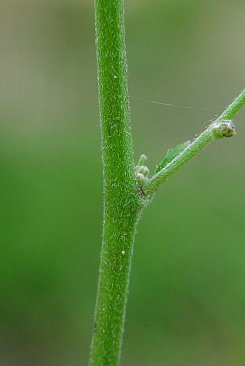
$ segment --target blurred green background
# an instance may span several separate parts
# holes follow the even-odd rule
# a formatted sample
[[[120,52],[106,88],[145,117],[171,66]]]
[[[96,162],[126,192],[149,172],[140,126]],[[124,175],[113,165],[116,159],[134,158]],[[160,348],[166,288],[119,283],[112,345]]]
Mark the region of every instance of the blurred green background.
[[[96,293],[101,239],[102,205],[102,175],[97,95],[93,3],[87,0],[2,0],[0,18],[1,63],[0,136],[0,224],[1,228],[0,325],[0,366],[70,366],[87,365]],[[236,117],[237,137],[215,143],[168,182],[145,212],[139,225],[133,261],[122,361],[121,365],[164,366],[233,366],[245,364],[245,170],[245,113],[244,109]],[[202,130],[245,86],[244,69],[245,50],[244,43],[245,5],[244,1],[144,0],[126,0],[126,24],[132,120],[136,160],[141,153],[146,153],[151,169],[160,160],[168,148],[189,139]],[[150,100],[188,106],[194,109],[173,108],[152,104]]]

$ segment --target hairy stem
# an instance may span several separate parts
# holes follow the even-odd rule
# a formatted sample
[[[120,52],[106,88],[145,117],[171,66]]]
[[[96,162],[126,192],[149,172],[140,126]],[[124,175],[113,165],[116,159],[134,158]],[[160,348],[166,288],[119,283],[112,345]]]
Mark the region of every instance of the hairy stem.
[[[125,41],[123,0],[95,0],[95,15],[98,73],[98,81],[104,174],[104,214],[103,237],[97,299],[94,330],[91,348],[90,366],[117,366],[119,362],[124,319],[131,259],[136,226],[140,203],[135,178],[133,153],[129,111]]]
[[[151,178],[144,188],[146,196],[150,197],[160,188],[162,184],[180,168],[187,162],[194,157],[197,153],[201,151],[213,140],[223,137],[230,137],[233,133],[229,132],[229,129],[233,129],[228,120],[234,116],[242,107],[245,103],[245,88],[240,94],[224,111],[205,131],[195,138],[193,142],[189,145],[178,155],[168,164],[161,170]]]

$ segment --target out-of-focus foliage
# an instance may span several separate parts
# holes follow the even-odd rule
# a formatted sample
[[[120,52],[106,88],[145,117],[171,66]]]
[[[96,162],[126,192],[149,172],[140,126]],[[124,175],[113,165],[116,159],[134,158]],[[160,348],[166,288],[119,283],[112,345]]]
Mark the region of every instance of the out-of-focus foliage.
[[[6,366],[86,365],[92,327],[99,261],[102,214],[102,179],[97,98],[93,8],[92,2],[75,0],[13,1],[4,0],[1,5],[0,34],[1,49],[0,168],[1,275],[0,282],[0,364]],[[243,169],[245,158],[245,114],[243,110],[236,118],[238,134],[234,139],[216,142],[168,182],[144,214],[138,229],[130,288],[122,365],[177,366],[220,366],[241,365],[245,363],[245,292],[244,288],[245,274],[245,173]],[[126,5],[127,40],[132,118],[136,159],[142,152],[147,155],[152,168],[158,163],[167,149],[193,137],[244,88],[244,34],[245,6],[244,2],[182,1],[139,1],[127,0]],[[153,104],[149,100],[190,106],[194,109],[174,108]]]

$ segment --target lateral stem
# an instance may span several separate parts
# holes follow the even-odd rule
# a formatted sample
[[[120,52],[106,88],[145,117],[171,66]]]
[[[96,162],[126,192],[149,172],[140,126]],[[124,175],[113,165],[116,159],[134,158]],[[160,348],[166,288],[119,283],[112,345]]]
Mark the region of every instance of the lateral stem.
[[[149,199],[171,175],[172,175],[187,162],[191,159],[198,153],[204,149],[211,141],[223,137],[229,137],[234,135],[234,127],[231,121],[228,121],[245,105],[245,89],[239,94],[239,95],[223,112],[215,121],[211,123],[209,127],[197,137],[193,141],[190,145],[189,145],[178,155],[161,170],[151,178],[148,182],[144,187],[144,191]]]

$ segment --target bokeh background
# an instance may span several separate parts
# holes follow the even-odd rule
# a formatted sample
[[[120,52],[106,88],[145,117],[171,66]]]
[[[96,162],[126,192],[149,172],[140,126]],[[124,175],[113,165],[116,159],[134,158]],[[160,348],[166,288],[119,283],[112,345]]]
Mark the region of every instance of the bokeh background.
[[[0,366],[70,366],[87,365],[96,293],[101,239],[102,205],[102,175],[97,95],[93,3],[87,0],[1,0],[0,20],[1,63],[0,136],[0,263]],[[233,366],[245,364],[245,170],[245,110],[236,115],[238,133],[235,138],[218,141],[171,178],[145,212],[139,225],[134,255],[122,359],[122,365],[167,366]],[[146,153],[151,170],[168,149],[189,139],[202,130],[245,86],[244,67],[245,50],[244,43],[245,1],[146,0],[126,0],[126,18],[130,100],[136,160],[141,153]],[[151,100],[175,104],[174,108],[153,104]],[[192,106],[188,110],[178,106]]]

